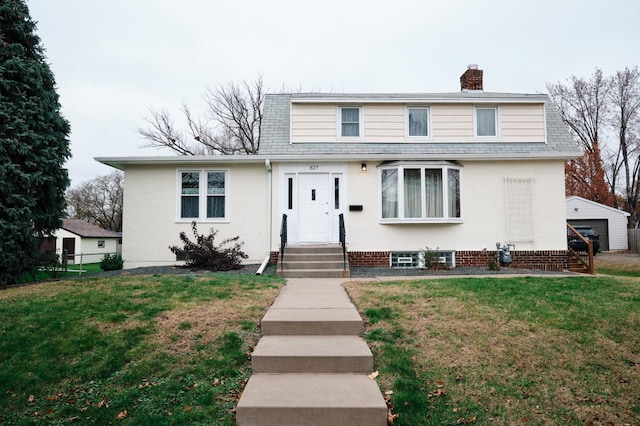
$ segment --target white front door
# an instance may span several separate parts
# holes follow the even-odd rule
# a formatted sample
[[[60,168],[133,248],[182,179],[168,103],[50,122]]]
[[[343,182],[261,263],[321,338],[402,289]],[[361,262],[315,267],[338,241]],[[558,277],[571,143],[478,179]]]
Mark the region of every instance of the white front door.
[[[317,243],[326,243],[330,241],[330,211],[331,207],[330,202],[330,182],[328,173],[299,173],[298,178],[298,238],[299,242]]]

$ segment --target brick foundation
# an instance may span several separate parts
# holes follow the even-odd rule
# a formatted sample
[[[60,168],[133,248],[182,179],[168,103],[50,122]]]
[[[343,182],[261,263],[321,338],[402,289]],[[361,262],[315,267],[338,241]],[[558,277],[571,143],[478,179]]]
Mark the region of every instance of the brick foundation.
[[[566,251],[511,251],[513,261],[510,266],[516,268],[550,271],[560,272],[568,268]],[[386,251],[380,252],[352,252],[348,252],[350,266],[355,267],[390,267],[390,252]],[[496,259],[496,251],[455,251],[455,257],[456,267],[487,267],[489,257]]]
[[[548,271],[561,272],[568,269],[568,256],[566,251],[561,250],[557,251],[511,251],[513,261],[510,266],[516,268]],[[348,251],[349,265],[353,267],[390,267],[390,251]],[[455,257],[456,267],[477,267],[482,268],[487,267],[489,258],[496,259],[496,251],[455,251]],[[279,260],[279,253],[273,250],[270,254],[270,263],[277,264]]]
[[[348,254],[349,262],[349,266],[356,267],[390,267],[390,252],[386,251],[381,252],[367,251],[349,251]]]

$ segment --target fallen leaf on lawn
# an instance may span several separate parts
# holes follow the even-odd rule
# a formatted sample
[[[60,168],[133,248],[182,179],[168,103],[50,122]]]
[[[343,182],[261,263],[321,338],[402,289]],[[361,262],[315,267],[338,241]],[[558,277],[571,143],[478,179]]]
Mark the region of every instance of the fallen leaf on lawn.
[[[47,400],[50,401],[57,401],[59,397],[57,396],[59,395],[54,395],[47,397]]]
[[[398,418],[398,414],[393,414],[390,410],[388,413],[388,424],[391,425],[395,422],[393,421]]]
[[[394,392],[391,390],[387,390],[389,391],[385,391],[385,395],[392,395]]]
[[[29,394],[28,401],[30,403],[36,402],[35,401],[35,397],[32,393],[30,396]]]
[[[108,400],[106,399],[102,399],[102,400],[98,402],[97,406],[99,407],[97,408],[108,407]]]
[[[220,381],[218,378],[214,378],[213,383],[212,381],[212,386],[217,387],[215,386],[219,386],[221,382]]]
[[[191,412],[192,410],[192,406],[190,406],[188,405],[184,407],[185,412]]]
[[[379,373],[378,371],[375,371],[369,375],[368,376],[369,378],[373,380],[378,377]]]
[[[125,410],[121,412],[117,415],[117,420],[121,420],[125,419],[128,415],[128,411],[126,410]]]

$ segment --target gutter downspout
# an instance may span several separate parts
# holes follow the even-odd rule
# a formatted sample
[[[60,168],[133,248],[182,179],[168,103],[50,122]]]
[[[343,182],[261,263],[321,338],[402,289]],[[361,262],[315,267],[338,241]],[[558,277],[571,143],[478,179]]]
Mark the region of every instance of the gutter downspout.
[[[267,187],[267,204],[266,223],[267,227],[266,238],[266,243],[267,253],[265,258],[260,266],[256,272],[256,275],[261,275],[266,267],[270,259],[271,238],[272,222],[271,224],[272,218],[272,167],[269,159],[265,159],[265,166],[268,174]]]

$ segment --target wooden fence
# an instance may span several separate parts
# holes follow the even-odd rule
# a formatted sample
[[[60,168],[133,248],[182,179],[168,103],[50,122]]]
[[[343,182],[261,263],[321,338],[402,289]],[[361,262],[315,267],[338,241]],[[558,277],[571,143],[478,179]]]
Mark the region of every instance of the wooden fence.
[[[640,229],[628,229],[628,247],[630,251],[635,252],[640,252]]]

